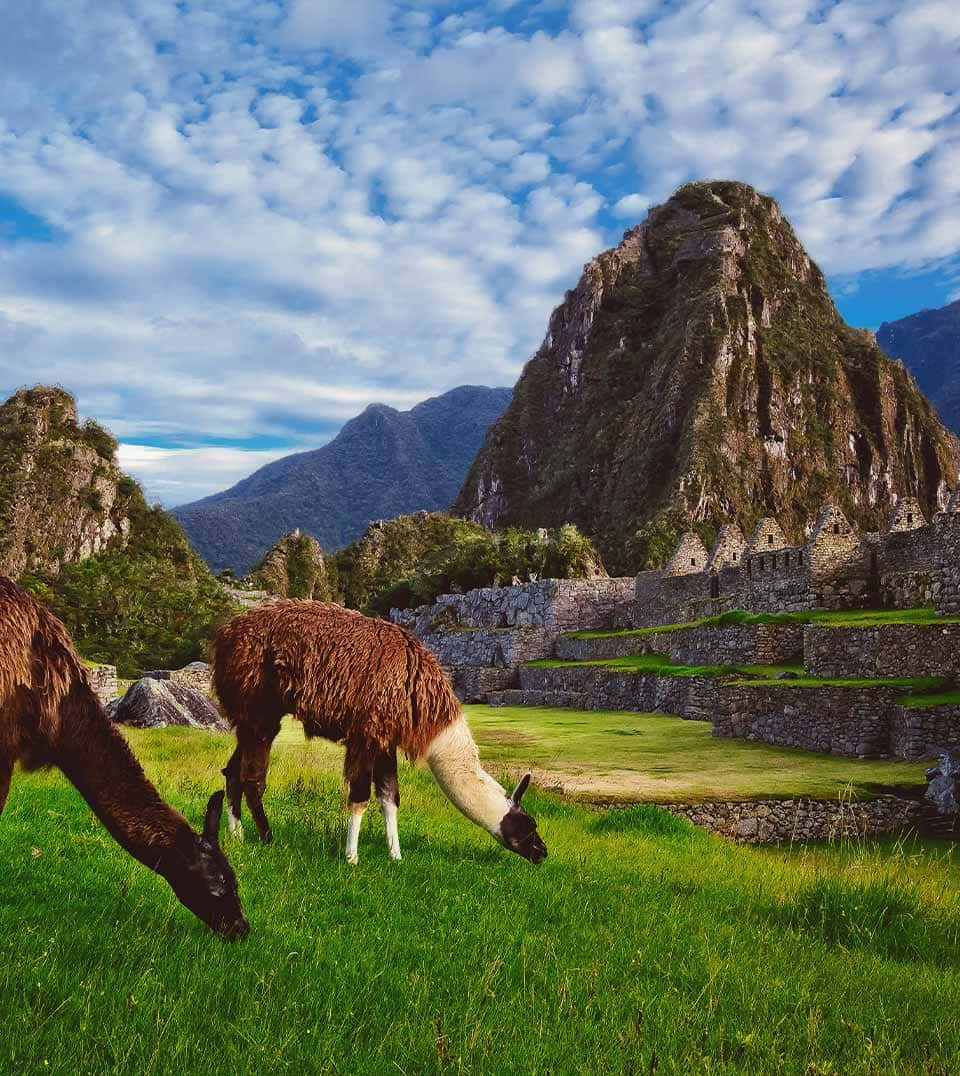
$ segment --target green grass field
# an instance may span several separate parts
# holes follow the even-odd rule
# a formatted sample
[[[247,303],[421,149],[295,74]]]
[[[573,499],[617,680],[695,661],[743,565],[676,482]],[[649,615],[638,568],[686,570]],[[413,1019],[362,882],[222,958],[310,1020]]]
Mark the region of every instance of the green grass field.
[[[527,798],[551,852],[539,869],[500,849],[447,805],[428,774],[402,768],[401,864],[388,861],[380,819],[369,813],[357,869],[344,864],[338,749],[302,741],[298,729],[286,729],[277,745],[267,802],[278,838],[273,846],[226,844],[237,869],[253,932],[240,946],[222,945],[177,904],[165,884],[121,853],[61,776],[18,774],[0,826],[0,1072],[63,1073],[687,1073],[955,1073],[960,1041],[960,877],[953,854],[941,845],[913,843],[759,850],[732,846],[646,805],[600,814],[535,791]],[[164,793],[196,822],[230,749],[229,739],[186,729],[131,733],[130,740]],[[512,757],[484,746],[494,770]],[[473,720],[484,743],[491,725],[475,710]]]
[[[485,758],[515,775],[530,767],[543,787],[561,788],[568,795],[593,802],[693,802],[707,800],[739,800],[804,796],[823,799],[868,797],[895,788],[916,788],[923,785],[925,764],[892,760],[856,760],[734,739],[714,738],[711,724],[662,714],[613,711],[582,711],[544,708],[470,706],[470,721]]]

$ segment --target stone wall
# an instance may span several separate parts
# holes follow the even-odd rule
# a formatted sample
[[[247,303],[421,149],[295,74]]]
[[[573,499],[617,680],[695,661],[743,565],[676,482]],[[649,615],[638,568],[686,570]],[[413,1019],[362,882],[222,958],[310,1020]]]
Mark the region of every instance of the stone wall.
[[[209,664],[202,662],[194,662],[178,670],[153,670],[144,672],[144,678],[158,680],[167,680],[204,693],[209,693],[212,686],[212,669]]]
[[[821,625],[807,625],[803,632],[804,665],[808,675],[826,678],[861,678],[960,675],[960,624],[924,625],[890,624],[876,627],[858,628],[838,628]]]
[[[411,610],[391,610],[391,619],[412,630],[420,638],[440,630],[461,627],[477,628],[546,627],[556,632],[607,627],[630,605],[634,595],[634,579],[600,577],[588,580],[545,580],[518,586],[481,588],[462,594],[441,595],[436,603]]]
[[[702,677],[675,677],[617,671],[607,667],[526,667],[519,670],[519,692],[512,692],[508,702],[521,705],[544,705],[546,696],[570,696],[570,702],[585,710],[612,710],[669,713],[686,719],[710,721],[714,717],[717,699],[717,679]]]
[[[748,843],[768,843],[796,840],[831,840],[909,831],[918,827],[924,814],[922,802],[885,796],[874,800],[862,802],[820,801],[801,799],[776,800],[757,802],[725,802],[690,804],[662,804],[663,808],[717,834]]]
[[[490,693],[501,692],[513,688],[517,678],[517,669],[508,668],[473,666],[462,666],[451,670],[451,678],[455,693],[460,700],[465,703],[485,701]]]
[[[116,667],[111,665],[97,665],[87,668],[91,684],[102,704],[106,706],[115,700],[118,695],[118,681]]]
[[[668,654],[673,664],[705,665],[724,664],[781,664],[801,661],[803,646],[803,624],[742,624],[719,627],[701,626],[664,631],[581,639],[568,636],[557,638],[554,650],[555,656],[563,660],[589,661],[652,653]]]
[[[521,628],[463,628],[430,633],[419,636],[422,642],[432,650],[444,667],[451,669],[466,666],[516,667],[527,662],[552,656],[556,633],[542,627]]]
[[[947,749],[960,752],[960,705],[947,705],[934,707],[917,707],[897,706],[893,712],[890,733],[890,754],[907,759],[932,758]]]
[[[680,629],[670,633],[657,633],[657,638],[664,641],[672,663],[690,665],[771,665],[798,662],[803,658],[804,624],[742,624],[722,627],[703,627]]]
[[[759,686],[726,685],[718,693],[714,721],[714,736],[755,740],[780,746],[798,747],[813,751],[853,757],[877,757],[892,753],[891,729],[898,689],[887,687],[827,687],[805,688],[785,683]]]

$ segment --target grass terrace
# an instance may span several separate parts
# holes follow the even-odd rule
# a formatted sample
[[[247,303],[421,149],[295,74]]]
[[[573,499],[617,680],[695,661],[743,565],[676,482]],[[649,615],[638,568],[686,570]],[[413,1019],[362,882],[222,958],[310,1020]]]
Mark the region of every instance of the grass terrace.
[[[581,661],[558,659],[543,659],[526,663],[529,668],[567,668],[600,667],[621,672],[685,677],[700,676],[711,677],[740,676],[773,678],[781,672],[802,673],[803,667],[799,664],[777,665],[674,665],[667,655],[654,653],[606,659],[594,659]]]
[[[18,774],[0,828],[0,1069],[11,1072],[242,1073],[252,1072],[447,1073],[803,1073],[809,1075],[950,1074],[960,1053],[960,872],[953,850],[932,841],[757,849],[728,844],[646,804],[600,814],[534,789],[526,798],[551,852],[539,869],[505,852],[453,810],[428,774],[402,767],[401,864],[389,861],[377,811],[368,812],[358,868],[344,864],[340,752],[286,728],[275,750],[267,801],[278,840],[272,846],[226,842],[253,927],[246,943],[223,945],[176,903],[166,885],[123,853],[59,774]],[[129,735],[148,772],[169,799],[196,823],[231,748],[230,738],[192,730],[144,730]],[[646,764],[718,772],[719,758],[706,756],[708,729],[664,717],[588,714],[580,719],[608,730],[608,768],[646,742]],[[495,717],[508,725],[511,714],[471,711],[489,764],[509,771],[536,752],[566,751],[578,727],[550,728],[557,715],[513,714],[516,743],[492,745]],[[746,744],[724,767],[733,780],[755,752],[757,788],[772,789],[789,753]],[[892,770],[877,764],[876,780],[886,783]]]
[[[857,760],[735,739],[715,738],[710,723],[684,720],[672,715],[615,711],[585,711],[530,707],[490,707],[477,705],[466,708],[483,756],[513,773],[532,767],[541,786],[560,788],[570,796],[598,802],[648,801],[671,802],[807,797],[825,799],[841,797],[866,798],[894,789],[913,790],[923,786],[925,764],[890,760]]]
[[[842,611],[816,610],[792,613],[752,613],[741,610],[734,610],[715,616],[692,621],[636,629],[583,631],[569,633],[568,638],[585,639],[639,636],[697,627],[723,627],[744,624],[820,624],[837,627],[871,627],[889,624],[931,624],[960,623],[959,616],[940,616],[933,607],[920,607],[915,609],[895,610],[891,609]]]

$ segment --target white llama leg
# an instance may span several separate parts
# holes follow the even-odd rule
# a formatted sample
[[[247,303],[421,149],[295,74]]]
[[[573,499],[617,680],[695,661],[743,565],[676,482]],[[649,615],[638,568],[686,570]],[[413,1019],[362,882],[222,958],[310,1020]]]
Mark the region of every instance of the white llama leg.
[[[347,832],[346,851],[346,858],[349,863],[358,864],[358,843],[363,815],[367,805],[363,803],[350,803]]]
[[[389,797],[377,797],[383,816],[385,825],[387,842],[390,856],[394,860],[401,860],[401,854],[398,830],[398,806]]]
[[[229,833],[238,840],[243,841],[243,828],[241,819],[234,814],[232,808],[228,808],[227,818],[228,820]]]

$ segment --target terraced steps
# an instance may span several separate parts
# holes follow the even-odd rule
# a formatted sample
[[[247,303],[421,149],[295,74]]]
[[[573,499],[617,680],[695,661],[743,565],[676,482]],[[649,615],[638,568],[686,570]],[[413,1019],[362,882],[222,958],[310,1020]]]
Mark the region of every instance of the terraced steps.
[[[591,635],[584,637],[574,634],[561,636],[555,643],[555,655],[557,659],[578,661],[603,660],[641,655],[658,649],[653,644],[661,639],[665,633],[617,633],[608,635]]]

